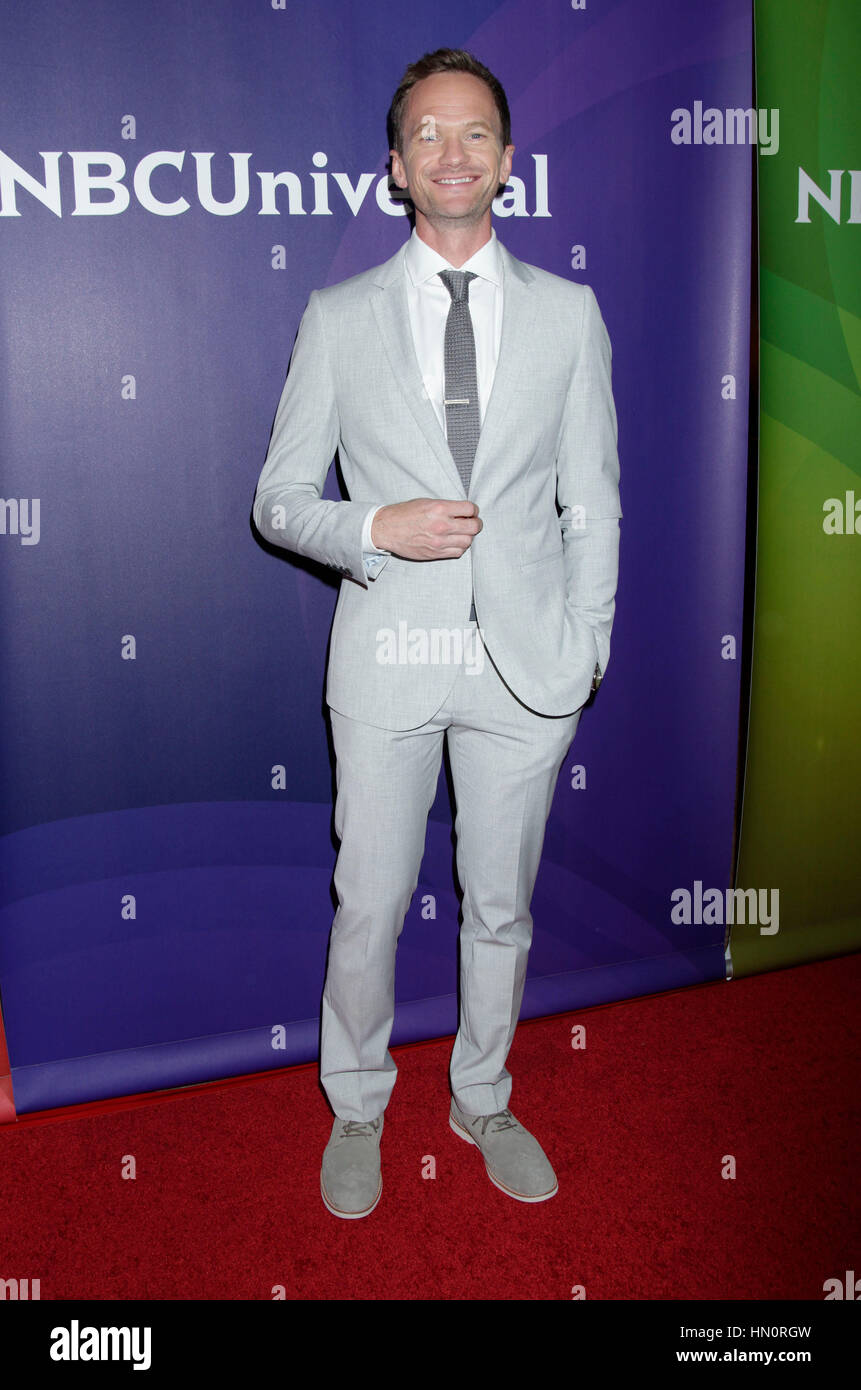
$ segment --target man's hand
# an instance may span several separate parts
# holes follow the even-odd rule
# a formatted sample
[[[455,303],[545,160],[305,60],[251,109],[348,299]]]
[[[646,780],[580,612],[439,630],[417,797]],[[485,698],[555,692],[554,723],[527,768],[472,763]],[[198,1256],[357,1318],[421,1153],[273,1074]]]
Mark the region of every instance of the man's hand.
[[[382,506],[374,518],[371,533],[372,544],[403,558],[414,560],[434,560],[460,557],[483,526],[475,503],[465,500],[442,500],[427,498],[416,498],[407,502]]]

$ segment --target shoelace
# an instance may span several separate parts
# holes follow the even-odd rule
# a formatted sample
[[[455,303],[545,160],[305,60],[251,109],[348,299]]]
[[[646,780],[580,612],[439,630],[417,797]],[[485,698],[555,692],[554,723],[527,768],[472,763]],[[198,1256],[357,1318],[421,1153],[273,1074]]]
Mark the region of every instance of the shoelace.
[[[364,1137],[373,1138],[377,1131],[378,1125],[374,1122],[358,1122],[348,1121],[343,1124],[341,1135],[342,1138],[353,1137]]]
[[[501,1112],[482,1117],[482,1135],[486,1135],[487,1127],[491,1120],[498,1120],[502,1122],[497,1124],[492,1132],[497,1133],[501,1132],[507,1129],[517,1129],[517,1123],[512,1116],[510,1111],[506,1109]]]

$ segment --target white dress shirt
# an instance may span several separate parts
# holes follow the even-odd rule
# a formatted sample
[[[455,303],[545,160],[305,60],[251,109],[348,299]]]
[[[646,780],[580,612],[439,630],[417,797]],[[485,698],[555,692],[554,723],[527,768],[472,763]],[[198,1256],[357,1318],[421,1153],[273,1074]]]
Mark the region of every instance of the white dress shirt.
[[[446,427],[444,403],[444,338],[451,297],[438,272],[447,269],[473,272],[477,278],[469,283],[469,303],[475,341],[480,413],[482,424],[492,388],[501,340],[503,308],[503,285],[500,250],[494,229],[486,243],[461,267],[453,267],[413,231],[404,258],[408,307],[413,341],[426,395],[433,406],[444,434]],[[374,578],[390,552],[379,549],[371,542],[371,526],[381,504],[371,508],[365,518],[362,539],[366,572],[369,578]]]

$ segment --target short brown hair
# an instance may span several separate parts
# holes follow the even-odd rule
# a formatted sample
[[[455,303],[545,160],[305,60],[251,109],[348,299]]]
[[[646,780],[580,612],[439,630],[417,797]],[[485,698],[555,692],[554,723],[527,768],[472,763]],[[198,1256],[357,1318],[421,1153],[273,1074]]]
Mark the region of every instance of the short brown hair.
[[[493,96],[501,124],[503,148],[510,144],[511,132],[510,112],[505,92],[501,84],[488,68],[467,51],[442,48],[425,55],[416,62],[409,65],[392,100],[387,119],[387,130],[390,149],[402,153],[402,122],[404,109],[409,93],[418,82],[429,76],[444,72],[466,73],[476,77],[487,85]]]

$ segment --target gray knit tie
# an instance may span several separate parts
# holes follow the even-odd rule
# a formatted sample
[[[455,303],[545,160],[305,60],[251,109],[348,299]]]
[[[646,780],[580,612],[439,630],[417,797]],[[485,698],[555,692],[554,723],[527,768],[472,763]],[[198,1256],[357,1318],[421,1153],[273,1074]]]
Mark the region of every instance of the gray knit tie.
[[[452,299],[446,323],[444,346],[444,396],[447,440],[467,495],[480,432],[480,420],[475,343],[468,299],[470,281],[477,277],[471,272],[445,270],[438,272]]]
[[[444,344],[444,399],[447,441],[468,497],[472,467],[478,443],[481,425],[474,335],[468,299],[470,281],[477,277],[471,272],[444,270],[438,274],[451,295],[452,301],[447,317]],[[474,600],[470,606],[469,620],[477,620]]]

